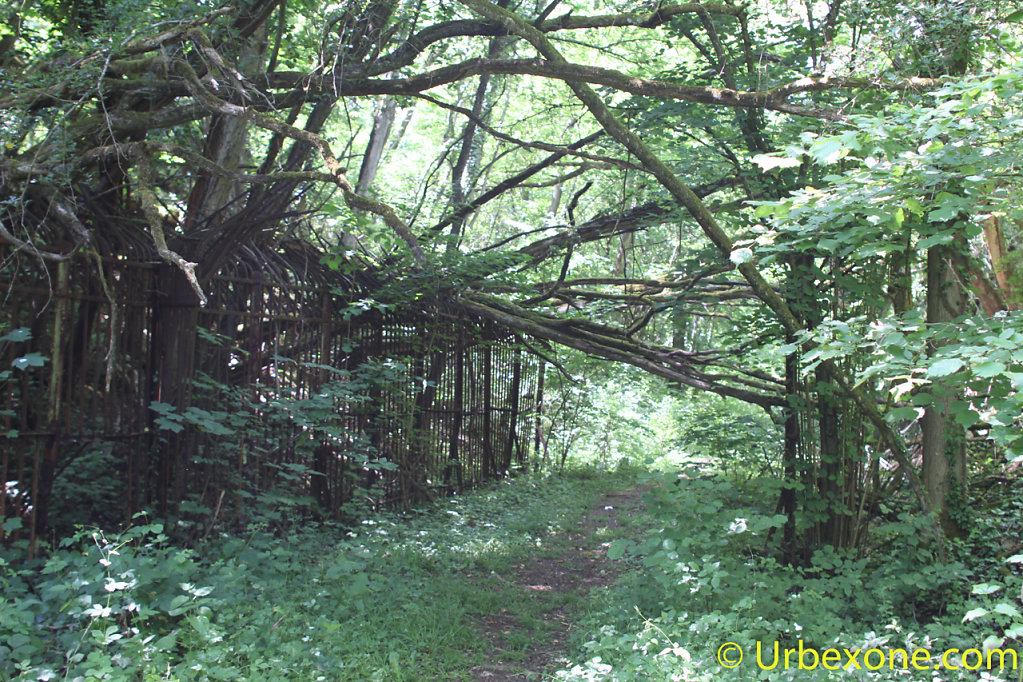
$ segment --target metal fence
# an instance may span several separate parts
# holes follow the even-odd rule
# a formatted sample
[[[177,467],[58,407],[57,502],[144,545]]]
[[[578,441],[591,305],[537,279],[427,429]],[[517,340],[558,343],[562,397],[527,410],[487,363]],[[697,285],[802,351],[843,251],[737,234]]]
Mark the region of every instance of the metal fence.
[[[267,276],[258,268],[239,268],[208,283],[209,305],[180,311],[165,297],[164,266],[107,258],[46,269],[0,252],[2,296],[0,363],[0,423],[2,429],[0,518],[23,517],[24,536],[61,529],[73,521],[120,523],[141,510],[193,520],[198,532],[262,515],[272,521],[297,510],[299,517],[341,518],[361,506],[406,505],[474,486],[526,464],[539,398],[538,363],[508,330],[434,309],[395,313],[367,300],[354,281],[318,269],[315,276]]]

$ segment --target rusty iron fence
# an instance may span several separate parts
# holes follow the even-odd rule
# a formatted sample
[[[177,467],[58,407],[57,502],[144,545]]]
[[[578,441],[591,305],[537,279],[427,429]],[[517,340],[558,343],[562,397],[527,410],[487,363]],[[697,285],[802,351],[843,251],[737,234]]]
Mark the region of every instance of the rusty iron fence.
[[[0,374],[0,474],[6,490],[0,497],[0,518],[23,517],[22,536],[57,531],[72,520],[119,524],[141,510],[192,520],[199,533],[216,525],[289,515],[342,518],[361,506],[407,505],[478,485],[527,464],[541,390],[538,362],[508,330],[434,309],[395,312],[371,301],[357,282],[320,268],[296,277],[297,267],[280,268],[270,276],[260,267],[239,268],[208,283],[209,305],[182,311],[166,300],[160,265],[100,257],[44,269],[0,252],[1,271]]]

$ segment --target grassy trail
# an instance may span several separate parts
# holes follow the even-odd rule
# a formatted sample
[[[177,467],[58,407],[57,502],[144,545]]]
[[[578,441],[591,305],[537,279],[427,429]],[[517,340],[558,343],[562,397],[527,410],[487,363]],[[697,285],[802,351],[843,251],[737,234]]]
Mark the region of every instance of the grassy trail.
[[[0,584],[7,598],[0,607],[0,679],[101,679],[113,682],[204,681],[402,682],[541,679],[545,672],[579,650],[572,626],[602,603],[598,598],[620,569],[606,557],[606,548],[615,538],[627,536],[638,496],[633,475],[586,470],[548,476],[522,476],[469,495],[443,499],[408,514],[380,514],[352,526],[298,524],[288,533],[275,533],[255,523],[243,534],[214,536],[192,550],[169,544],[161,523],[144,524],[110,536],[86,528],[37,568],[0,561]]]
[[[547,537],[547,548],[522,559],[497,576],[515,597],[513,611],[505,607],[481,616],[477,628],[487,644],[483,663],[472,668],[473,679],[483,682],[495,682],[541,679],[544,673],[569,662],[571,638],[578,614],[587,610],[592,591],[610,586],[621,572],[621,565],[607,558],[607,550],[613,540],[626,534],[642,504],[641,496],[648,488],[632,487],[606,494],[569,530],[554,531]],[[485,576],[469,576],[469,580],[480,581]]]

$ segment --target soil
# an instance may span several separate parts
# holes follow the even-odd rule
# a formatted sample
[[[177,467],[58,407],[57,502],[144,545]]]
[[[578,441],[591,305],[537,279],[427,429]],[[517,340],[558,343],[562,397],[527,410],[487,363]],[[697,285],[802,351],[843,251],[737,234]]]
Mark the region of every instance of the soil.
[[[559,544],[562,548],[552,553],[531,558],[517,567],[513,573],[502,578],[515,589],[523,590],[535,600],[542,627],[528,627],[512,614],[503,610],[483,617],[477,627],[488,643],[485,663],[472,669],[473,679],[479,682],[541,680],[546,672],[562,667],[568,662],[567,651],[574,623],[571,596],[584,597],[593,589],[612,585],[622,571],[621,563],[606,558],[610,541],[600,539],[607,531],[620,525],[619,520],[636,513],[642,506],[642,498],[649,486],[607,494]],[[524,641],[529,642],[525,649],[512,645]]]

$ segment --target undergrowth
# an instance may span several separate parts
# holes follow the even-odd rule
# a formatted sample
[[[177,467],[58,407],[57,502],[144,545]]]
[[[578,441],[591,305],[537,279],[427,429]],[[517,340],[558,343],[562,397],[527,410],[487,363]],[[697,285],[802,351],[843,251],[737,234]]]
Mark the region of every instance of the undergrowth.
[[[480,637],[471,626],[474,616],[511,607],[523,596],[492,575],[545,545],[553,531],[570,527],[616,479],[576,470],[556,477],[524,476],[469,495],[447,499],[410,514],[387,514],[368,519],[356,528],[322,525],[281,538],[256,525],[243,536],[220,536],[189,550],[170,545],[164,525],[139,518],[137,525],[115,535],[82,528],[42,560],[29,562],[14,549],[0,556],[0,679],[51,680],[412,680],[468,678],[470,666],[482,660]]]
[[[488,644],[475,626],[483,615],[503,612],[537,628],[516,645],[527,649],[544,633],[533,602],[502,575],[529,556],[556,551],[570,529],[604,491],[630,486],[633,475],[577,471],[558,476],[521,477],[470,495],[446,499],[412,513],[376,515],[353,529],[321,524],[283,538],[255,525],[246,535],[217,537],[189,550],[171,545],[163,524],[140,518],[137,525],[115,535],[84,528],[43,559],[30,563],[14,550],[0,556],[0,680],[395,680],[470,679]],[[774,481],[756,479],[740,484],[692,471],[689,478],[671,474],[656,480],[644,514],[610,535],[609,558],[624,558],[629,569],[614,588],[596,590],[574,603],[577,662],[552,675],[558,680],[937,680],[1022,679],[1010,656],[990,673],[976,663],[990,650],[1018,654],[1023,632],[1020,602],[1023,585],[1023,488],[1012,478],[986,488],[970,505],[982,510],[965,542],[949,545],[946,561],[939,560],[922,519],[894,511],[871,529],[871,541],[857,552],[820,548],[801,566],[782,565],[776,558],[783,517],[761,501],[775,499]],[[905,666],[899,650],[929,652],[924,666]],[[835,651],[831,669],[800,650]],[[716,656],[727,642],[738,647],[725,655],[732,668],[722,666]],[[945,669],[935,670],[944,651],[958,648]],[[848,653],[859,650],[855,665],[848,666]]]
[[[580,663],[556,673],[558,680],[718,680],[933,679],[937,680],[1020,679],[1023,667],[1012,668],[1023,638],[1021,554],[1019,545],[1023,487],[1006,488],[965,542],[950,546],[946,562],[938,560],[924,520],[904,512],[873,528],[871,545],[857,553],[820,547],[803,566],[781,565],[774,554],[785,517],[755,501],[775,499],[756,479],[741,488],[721,478],[693,474],[692,478],[667,475],[648,497],[649,530],[643,538],[613,544],[609,556],[627,555],[633,568],[580,626]],[[799,647],[822,653],[835,648],[827,667],[808,652],[799,659]],[[900,648],[910,656],[922,648],[932,657],[905,660]],[[952,649],[946,669],[934,670],[946,650]],[[992,655],[993,671],[986,671],[987,652],[1001,649]],[[722,652],[727,666],[717,660],[721,646],[738,645]],[[851,664],[846,649],[859,652]],[[795,650],[785,663],[785,648]],[[781,658],[775,659],[775,642]]]

